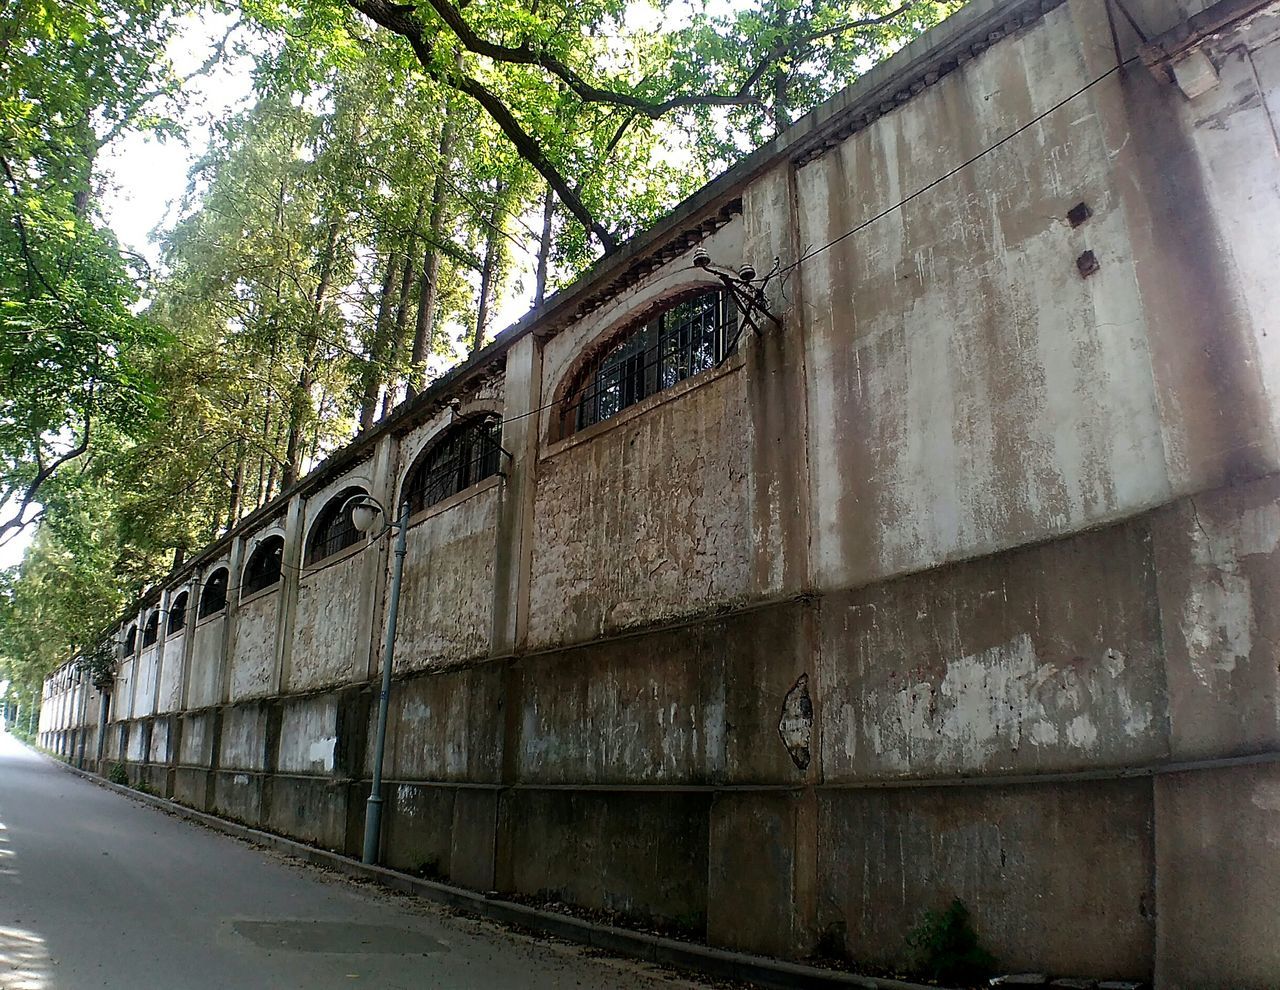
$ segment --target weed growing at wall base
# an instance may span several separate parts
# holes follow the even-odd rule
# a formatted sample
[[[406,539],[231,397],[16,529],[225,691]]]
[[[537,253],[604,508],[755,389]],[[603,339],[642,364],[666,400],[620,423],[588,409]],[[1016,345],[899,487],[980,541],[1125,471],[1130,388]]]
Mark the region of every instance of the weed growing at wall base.
[[[907,936],[907,944],[912,953],[919,973],[926,978],[946,982],[975,982],[985,980],[996,968],[996,960],[990,953],[979,945],[977,933],[973,929],[967,908],[961,900],[955,898],[945,911],[926,911],[919,925]]]

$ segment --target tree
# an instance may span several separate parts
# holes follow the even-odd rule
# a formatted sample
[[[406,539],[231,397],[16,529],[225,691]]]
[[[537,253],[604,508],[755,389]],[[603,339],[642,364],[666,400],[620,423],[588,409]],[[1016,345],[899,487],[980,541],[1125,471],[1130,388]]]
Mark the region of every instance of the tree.
[[[94,0],[58,9],[36,0],[9,0],[0,23],[0,352],[0,373],[7,386],[0,391],[0,542],[42,517],[41,501],[59,476],[93,448],[98,436],[129,431],[147,420],[155,390],[141,373],[141,356],[162,336],[154,324],[133,315],[141,272],[124,255],[96,211],[97,161],[103,149],[131,129],[170,134],[172,126],[161,113],[179,94],[180,81],[173,77],[163,51],[174,29],[176,7],[143,0]]]

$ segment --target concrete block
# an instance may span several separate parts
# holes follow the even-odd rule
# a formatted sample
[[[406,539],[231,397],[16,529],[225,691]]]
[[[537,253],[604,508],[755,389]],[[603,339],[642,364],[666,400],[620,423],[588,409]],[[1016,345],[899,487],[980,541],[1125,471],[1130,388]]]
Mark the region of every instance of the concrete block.
[[[186,767],[178,767],[174,772],[172,798],[180,803],[202,811],[207,809],[207,789],[211,771]]]
[[[1270,606],[1280,598],[1280,479],[1269,479],[1179,501],[1153,514],[1152,531],[1167,670],[1171,751],[1175,759],[1213,758],[1280,749],[1280,611]]]
[[[1158,967],[1154,984],[1164,990],[1272,990],[1280,977],[1280,826],[1280,763],[1164,775],[1156,780],[1158,903]]]
[[[1167,754],[1163,657],[1157,606],[1156,577],[1146,525],[1137,521],[823,598],[821,605],[820,715],[825,780],[834,781],[1123,766],[1157,760]]]
[[[262,825],[262,806],[264,777],[261,773],[241,771],[219,771],[215,772],[212,803],[208,810],[213,813],[246,824],[257,826]]]
[[[1101,781],[1092,783],[825,791],[819,795],[818,924],[821,932],[840,933],[847,957],[870,965],[897,966],[908,955],[905,937],[919,924],[923,911],[943,909],[956,897],[966,905],[981,944],[1005,967],[1091,976],[1149,978],[1154,952],[1153,828],[1150,781]]]
[[[449,877],[451,869],[451,839],[454,817],[455,788],[401,783],[386,785],[385,802],[383,806],[383,860],[388,866],[430,879],[441,880]]]
[[[616,913],[624,918],[670,926],[694,936],[704,935],[708,905],[708,808],[710,796],[703,793],[669,793],[538,791],[521,789],[502,792],[499,817],[500,836],[496,885],[499,889]]]
[[[347,815],[347,789],[344,783],[325,777],[277,776],[270,779],[270,811],[264,826],[270,830],[334,850],[341,850],[345,847]]]
[[[787,956],[807,955],[814,945],[813,876],[814,806],[812,796],[798,793],[754,792],[718,793],[711,809],[707,884],[708,914],[707,935],[712,944],[753,953]]]
[[[500,779],[504,697],[503,664],[487,664],[466,669],[426,673],[395,682],[390,701],[386,773],[391,779],[496,783]],[[368,767],[375,735],[376,704],[370,707],[370,729],[366,742]]]
[[[498,790],[463,789],[456,790],[453,803],[453,815],[448,873],[451,883],[476,890],[487,891],[494,889],[498,801]]]

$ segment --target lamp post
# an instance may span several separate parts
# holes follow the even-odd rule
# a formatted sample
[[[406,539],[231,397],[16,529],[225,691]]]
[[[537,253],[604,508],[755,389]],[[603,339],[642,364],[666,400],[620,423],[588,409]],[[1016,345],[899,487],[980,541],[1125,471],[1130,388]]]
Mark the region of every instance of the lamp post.
[[[372,771],[371,791],[367,801],[362,860],[365,864],[376,864],[378,857],[382,809],[382,776],[389,700],[403,565],[406,552],[409,502],[402,503],[399,520],[388,525],[387,529],[396,531],[396,538],[389,607],[382,659],[381,682]],[[386,513],[381,503],[369,495],[361,494],[352,497],[343,508],[350,508],[353,524],[358,531],[367,534]]]

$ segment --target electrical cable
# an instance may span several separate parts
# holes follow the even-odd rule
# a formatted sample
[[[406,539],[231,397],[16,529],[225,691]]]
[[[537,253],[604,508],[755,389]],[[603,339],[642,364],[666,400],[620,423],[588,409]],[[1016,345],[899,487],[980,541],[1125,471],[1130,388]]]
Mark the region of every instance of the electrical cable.
[[[820,246],[806,250],[796,261],[764,276],[746,282],[763,281],[772,277],[783,278],[806,262],[851,237],[913,201],[1005,145],[1099,84],[1140,59],[1135,54],[1106,71],[981,151],[945,172],[919,189],[847,231]],[[564,403],[582,393],[589,385],[575,392],[503,419],[501,424],[513,423]]]
[[[804,262],[829,249],[908,204],[1020,135],[1075,99],[1139,59],[1139,55],[1135,55],[1113,67],[980,152],[946,172],[898,202],[821,246],[806,251],[793,263],[781,269],[779,276],[783,276],[800,267]]]

